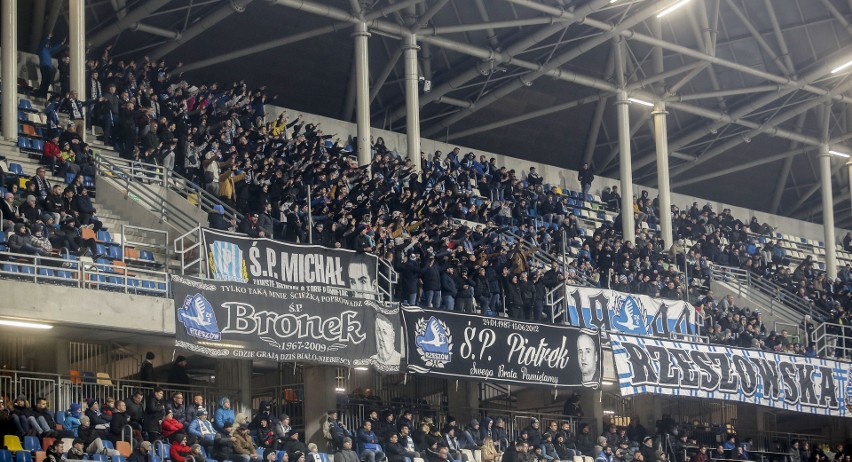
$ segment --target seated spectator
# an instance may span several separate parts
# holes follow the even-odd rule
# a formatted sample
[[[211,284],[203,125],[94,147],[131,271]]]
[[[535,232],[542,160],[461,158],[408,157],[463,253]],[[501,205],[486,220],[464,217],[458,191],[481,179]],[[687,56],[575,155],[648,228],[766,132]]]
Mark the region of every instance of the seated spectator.
[[[128,462],[148,462],[148,455],[152,448],[152,444],[148,441],[142,441],[139,445],[127,459]]]
[[[254,461],[258,459],[257,451],[254,443],[249,433],[248,424],[241,424],[235,432],[233,438],[234,461],[245,462]]]
[[[203,446],[206,450],[211,451],[216,436],[216,432],[212,424],[208,419],[208,411],[203,408],[199,408],[196,412],[197,418],[190,423],[188,430],[189,434],[195,438],[197,442]]]
[[[219,401],[215,414],[213,425],[219,432],[226,427],[226,423],[230,422],[230,425],[234,423],[236,419],[235,414],[231,406],[230,400],[226,397],[222,397]],[[216,460],[220,460],[218,457]]]
[[[234,219],[228,220],[224,217],[225,211],[222,205],[217,204],[213,206],[213,209],[208,214],[208,224],[210,228],[218,230],[230,231],[234,231],[237,222]]]
[[[165,411],[165,416],[162,421],[160,433],[165,437],[168,438],[175,434],[179,431],[183,429],[183,425],[181,422],[174,418],[174,411],[168,407]]]
[[[170,459],[174,462],[185,462],[191,452],[191,448],[187,444],[187,436],[183,433],[175,433],[169,450],[170,454]]]
[[[358,445],[362,448],[361,451],[360,458],[366,462],[379,462],[385,459],[384,453],[378,450],[379,444],[380,443],[378,438],[372,430],[372,424],[370,420],[364,420],[362,425],[357,432]]]
[[[345,437],[341,446],[337,451],[333,454],[335,462],[359,462],[359,457],[352,448],[353,440],[349,437]]]
[[[290,433],[288,439],[284,445],[283,450],[287,452],[290,456],[290,460],[296,460],[295,454],[300,453],[305,454],[308,450],[307,446],[303,442],[299,440],[299,432],[295,431]]]
[[[57,439],[49,446],[47,450],[45,455],[47,461],[52,462],[64,462],[65,458],[65,454],[64,443],[61,439]]]

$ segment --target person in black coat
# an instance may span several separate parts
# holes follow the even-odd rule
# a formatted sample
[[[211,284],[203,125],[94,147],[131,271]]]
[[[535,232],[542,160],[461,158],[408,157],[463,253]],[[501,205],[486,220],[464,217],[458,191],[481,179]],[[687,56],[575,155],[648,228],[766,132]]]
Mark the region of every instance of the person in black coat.
[[[225,211],[223,206],[219,204],[213,206],[213,209],[208,214],[208,224],[211,229],[222,230],[226,231],[231,229],[231,227],[235,224],[233,220],[227,220],[224,215]]]
[[[183,355],[177,357],[168,372],[167,382],[170,384],[189,385],[190,381],[189,377],[186,372],[187,360]]]
[[[395,268],[399,276],[399,281],[397,286],[398,298],[410,305],[414,305],[417,303],[418,279],[420,272],[420,265],[417,253],[412,253],[407,258],[404,254]]]
[[[161,387],[157,387],[148,397],[145,402],[143,426],[143,431],[147,432],[149,441],[158,440],[162,438],[160,425],[165,416],[165,392]]]
[[[524,302],[522,289],[517,275],[512,275],[505,289],[505,300],[506,310],[510,318],[517,319],[522,319],[522,311]]]
[[[528,320],[533,320],[533,309],[534,285],[532,281],[530,281],[527,273],[521,273],[519,279],[518,285],[521,293],[523,312],[523,319]]]
[[[390,434],[387,442],[383,447],[385,454],[387,457],[388,462],[404,462],[405,458],[407,457],[413,460],[421,457],[419,453],[412,451],[408,451],[399,441],[399,436],[395,433]]]
[[[420,276],[423,283],[424,303],[428,308],[439,308],[441,303],[441,291],[440,272],[438,266],[436,265],[434,256],[430,256],[428,260],[420,271]]]

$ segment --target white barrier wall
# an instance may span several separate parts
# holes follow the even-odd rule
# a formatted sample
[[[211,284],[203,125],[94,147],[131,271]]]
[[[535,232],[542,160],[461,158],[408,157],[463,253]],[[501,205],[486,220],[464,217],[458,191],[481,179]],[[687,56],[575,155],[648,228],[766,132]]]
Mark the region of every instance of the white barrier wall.
[[[515,170],[518,178],[525,178],[531,166],[536,167],[537,172],[543,177],[545,183],[566,186],[570,189],[580,191],[580,187],[576,171],[508,156],[428,139],[421,139],[421,151],[430,158],[434,152],[439,150],[445,155],[455,147],[460,146],[462,154],[473,152],[478,156],[484,155],[488,158],[494,157],[499,165]],[[728,207],[733,216],[747,223],[755,215],[761,223],[767,223],[784,233],[821,241],[825,239],[822,225],[719,202],[678,193],[672,193],[672,203],[682,209],[687,208],[697,201],[700,207],[709,202],[717,213]],[[349,136],[355,134],[355,124],[309,113],[302,113],[309,122],[321,122],[320,128],[327,134],[337,134],[344,144]],[[394,150],[407,158],[406,134],[373,128],[372,133],[374,138],[382,137],[389,150]],[[592,193],[599,194],[605,186],[620,186],[619,180],[597,176],[592,186]],[[278,116],[285,109],[291,122],[300,112],[276,106],[267,105],[268,121]],[[651,197],[656,197],[657,189],[634,184],[634,191],[637,196],[646,189]],[[836,236],[839,243],[849,230],[837,227]]]

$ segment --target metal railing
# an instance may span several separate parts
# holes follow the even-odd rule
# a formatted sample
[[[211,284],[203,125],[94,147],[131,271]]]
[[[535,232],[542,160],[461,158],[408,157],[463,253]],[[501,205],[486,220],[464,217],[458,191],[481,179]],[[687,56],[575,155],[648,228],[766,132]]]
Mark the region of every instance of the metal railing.
[[[852,326],[825,322],[818,325],[811,334],[811,339],[816,345],[818,357],[830,357],[848,359],[852,358]]]
[[[160,165],[128,160],[116,156],[110,151],[105,151],[98,157],[107,157],[110,164],[121,167],[135,179],[167,188],[181,196],[204,213],[208,213],[217,205],[221,205],[225,212],[224,216],[228,220],[234,219],[239,222],[243,217],[241,213],[209,192],[203,187],[172,170],[165,169]]]
[[[150,296],[165,297],[169,295],[169,278],[166,271],[149,269],[133,268],[113,263],[96,262],[87,257],[81,257],[78,261],[65,258],[20,254],[0,251],[0,278],[44,284],[50,284]]]
[[[164,388],[166,398],[174,391],[180,391],[184,393],[200,393],[204,398],[206,407],[211,410],[219,394],[218,388],[210,386],[188,385],[143,382],[136,380],[118,379],[110,377],[104,373],[71,371],[71,374],[56,374],[9,370],[0,370],[0,396],[13,396],[24,395],[32,402],[39,397],[44,397],[53,410],[63,411],[68,409],[72,403],[85,403],[87,399],[94,397],[102,400],[107,397],[113,397],[117,399],[131,399],[134,393],[141,390],[144,398],[158,386]]]
[[[301,428],[305,425],[304,418],[304,383],[296,383],[294,384],[285,384],[255,389],[252,389],[251,400],[251,406],[253,410],[259,409],[261,401],[266,401],[271,407],[271,415],[278,418],[285,413],[290,419],[290,426],[297,428]]]
[[[808,303],[769,280],[754,275],[750,272],[739,268],[716,265],[712,265],[711,276],[713,280],[734,285],[739,296],[746,296],[763,305],[764,309],[768,310],[769,314],[774,317],[780,317],[789,323],[798,323],[804,315],[812,315],[815,308],[812,303]]]
[[[203,248],[203,240],[200,226],[183,234],[182,234],[175,239],[173,244],[175,254],[179,261],[180,268],[180,273],[184,275],[196,274],[199,277],[206,277],[208,267],[206,249]]]

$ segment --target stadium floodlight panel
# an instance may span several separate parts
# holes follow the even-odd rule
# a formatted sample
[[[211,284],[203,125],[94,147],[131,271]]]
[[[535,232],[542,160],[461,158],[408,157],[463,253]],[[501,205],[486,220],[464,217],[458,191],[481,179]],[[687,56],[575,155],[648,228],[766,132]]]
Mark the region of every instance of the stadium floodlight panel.
[[[829,154],[830,154],[841,157],[848,158],[850,157],[850,154],[834,150],[829,150]]]
[[[646,101],[638,98],[631,97],[627,99],[629,100],[628,101],[645,106],[652,107],[655,105],[651,102]]]
[[[692,0],[681,0],[673,4],[659,12],[656,17],[661,18],[679,9],[691,1]]]
[[[45,323],[29,322],[12,320],[0,319],[0,325],[5,326],[26,328],[37,329],[52,329],[54,326]]]
[[[852,66],[852,59],[849,60],[843,64],[831,70],[830,73],[833,74],[838,73]]]

